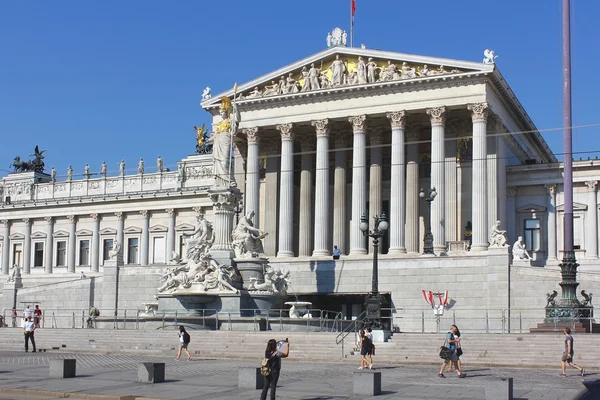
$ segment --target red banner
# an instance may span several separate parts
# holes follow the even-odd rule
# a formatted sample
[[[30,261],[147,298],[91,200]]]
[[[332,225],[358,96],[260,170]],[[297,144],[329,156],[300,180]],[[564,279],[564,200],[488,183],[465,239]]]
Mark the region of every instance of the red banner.
[[[356,7],[356,2],[355,0],[351,0],[351,15],[353,16],[355,15]]]

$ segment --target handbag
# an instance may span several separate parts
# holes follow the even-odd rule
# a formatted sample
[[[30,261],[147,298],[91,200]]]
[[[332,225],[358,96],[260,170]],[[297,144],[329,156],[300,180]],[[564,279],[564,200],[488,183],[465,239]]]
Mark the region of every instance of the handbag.
[[[449,359],[451,358],[453,353],[447,346],[447,337],[444,341],[444,342],[443,346],[440,347],[439,356],[442,359]]]
[[[462,348],[458,347],[460,348],[457,348],[457,356],[460,356],[458,357],[462,356],[463,353]]]

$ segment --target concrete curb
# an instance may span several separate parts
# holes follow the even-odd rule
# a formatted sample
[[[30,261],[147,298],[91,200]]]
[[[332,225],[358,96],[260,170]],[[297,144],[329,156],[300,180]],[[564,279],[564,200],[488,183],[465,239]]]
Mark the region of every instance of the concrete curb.
[[[7,393],[49,397],[62,398],[70,398],[96,400],[163,400],[165,399],[130,396],[106,395],[65,392],[55,392],[51,391],[13,388],[0,388],[0,393]]]

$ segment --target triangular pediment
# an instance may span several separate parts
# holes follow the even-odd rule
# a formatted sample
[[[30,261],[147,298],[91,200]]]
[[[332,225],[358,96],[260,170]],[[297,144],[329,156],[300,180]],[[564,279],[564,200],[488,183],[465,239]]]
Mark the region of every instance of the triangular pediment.
[[[76,232],[76,236],[92,236],[92,231],[87,229],[81,229]]]
[[[47,234],[43,232],[39,232],[39,231],[31,234],[31,238],[34,239],[39,239],[46,238],[47,236]]]
[[[115,229],[107,227],[99,231],[100,235],[116,235],[117,231]]]
[[[9,236],[9,238],[12,240],[22,240],[26,237],[23,234],[19,233],[14,233]]]
[[[574,202],[573,203],[573,211],[586,211],[588,208],[589,207],[585,204]],[[557,211],[562,212],[564,212],[564,204],[563,204],[556,206]]]
[[[150,233],[151,232],[167,232],[168,230],[169,229],[165,226],[161,225],[155,225],[149,228]]]
[[[61,230],[54,232],[53,235],[54,238],[64,238],[69,236],[69,233],[63,230]]]
[[[142,233],[142,229],[138,227],[133,227],[133,226],[125,229],[124,232],[126,234],[135,234]]]
[[[195,227],[193,225],[185,223],[184,223],[176,226],[175,229],[177,231],[191,231],[195,230]]]
[[[530,204],[517,208],[517,212],[522,213],[545,212],[547,208],[546,207],[534,204]]]
[[[351,86],[384,85],[405,81],[434,80],[459,74],[486,73],[494,71],[494,64],[489,64],[376,50],[335,46],[293,63],[238,86],[237,97],[240,101],[261,99],[279,96],[289,96],[325,90],[343,90]],[[233,98],[233,88],[201,102],[201,106],[206,109],[219,105],[221,96]],[[375,71],[374,76],[369,79],[368,71],[359,80],[358,73],[359,56],[365,64],[360,67],[369,70],[369,62],[373,62],[371,68]],[[305,85],[305,77],[310,74],[311,63],[317,71],[312,71],[317,83],[315,88]],[[343,61],[342,74],[334,76],[335,61]]]

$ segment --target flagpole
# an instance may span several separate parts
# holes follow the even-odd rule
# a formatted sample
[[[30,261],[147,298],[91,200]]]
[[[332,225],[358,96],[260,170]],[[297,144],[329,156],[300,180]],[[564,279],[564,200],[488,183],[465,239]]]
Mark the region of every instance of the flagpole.
[[[234,86],[234,92],[232,106],[230,113],[230,143],[229,148],[230,152],[229,157],[228,173],[229,187],[231,187],[232,181],[232,174],[231,174],[233,159],[233,137],[235,132],[233,129],[235,121],[233,113],[235,109],[236,96],[237,92],[237,82]],[[237,130],[237,126],[235,129]]]
[[[354,11],[353,7],[354,3],[353,1],[355,0],[350,0],[351,4],[351,17],[350,36],[350,47],[353,47],[354,25]]]

